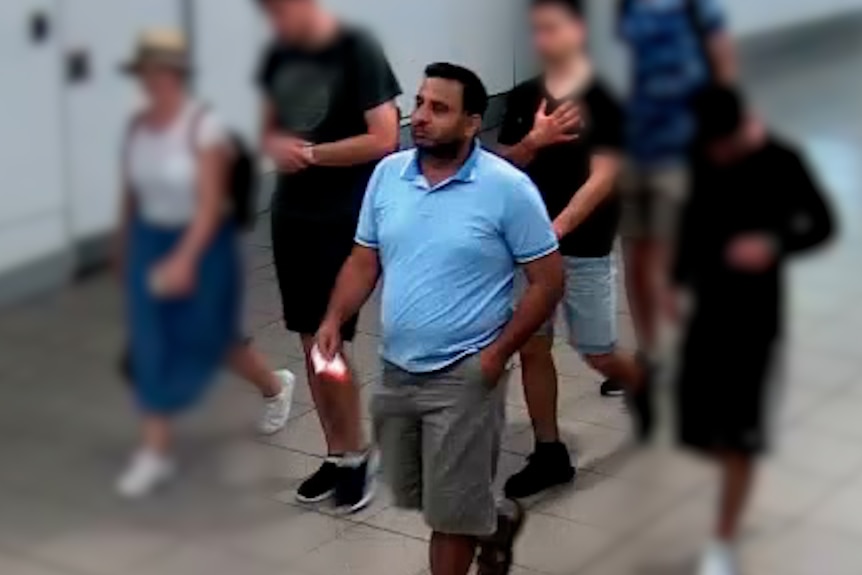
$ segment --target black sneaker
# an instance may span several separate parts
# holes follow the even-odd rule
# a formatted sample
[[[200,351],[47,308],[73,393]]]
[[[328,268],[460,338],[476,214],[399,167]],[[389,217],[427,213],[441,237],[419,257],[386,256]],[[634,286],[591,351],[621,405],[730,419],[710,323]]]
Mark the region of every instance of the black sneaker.
[[[553,487],[570,483],[576,475],[576,471],[572,464],[568,450],[563,443],[558,442],[554,443],[537,443],[535,452],[528,457],[528,462],[525,468],[510,478],[505,484],[504,491],[507,498],[514,499],[521,499],[533,496]]]
[[[318,470],[311,476],[302,483],[297,492],[296,498],[299,502],[306,503],[317,503],[328,499],[334,495],[338,471],[338,463],[341,458],[333,457],[328,457]]]
[[[366,455],[360,463],[353,464],[345,459],[340,462],[337,468],[335,487],[335,505],[347,514],[357,512],[368,506],[373,499],[375,485],[373,471],[371,467],[371,456]]]
[[[601,395],[605,397],[622,397],[625,393],[625,386],[620,382],[613,379],[607,379],[601,384],[600,391]]]
[[[480,540],[479,547],[479,554],[477,559],[478,575],[509,575],[513,562],[513,550],[515,541],[523,527],[526,515],[522,506],[514,500],[504,500],[498,509],[498,524],[496,533],[490,537]]]

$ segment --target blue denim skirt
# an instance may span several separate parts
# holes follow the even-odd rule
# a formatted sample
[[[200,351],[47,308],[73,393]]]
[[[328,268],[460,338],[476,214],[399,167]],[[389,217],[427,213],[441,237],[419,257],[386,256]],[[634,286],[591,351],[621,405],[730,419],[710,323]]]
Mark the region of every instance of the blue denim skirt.
[[[242,282],[237,231],[232,224],[226,224],[217,232],[205,254],[200,259],[195,288],[188,296],[176,299],[162,299],[152,293],[148,282],[151,270],[177,246],[186,230],[160,228],[138,219],[131,226],[127,270],[127,309],[130,328],[129,354],[130,370],[137,403],[144,413],[171,415],[195,405],[207,389],[232,348],[241,341],[241,316]]]

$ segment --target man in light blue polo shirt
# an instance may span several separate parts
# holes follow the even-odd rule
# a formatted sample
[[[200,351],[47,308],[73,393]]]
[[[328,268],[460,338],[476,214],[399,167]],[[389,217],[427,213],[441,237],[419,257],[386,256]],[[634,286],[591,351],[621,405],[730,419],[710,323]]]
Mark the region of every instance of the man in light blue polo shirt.
[[[340,326],[363,306],[382,275],[382,308],[384,376],[373,397],[372,410],[385,473],[400,507],[422,510],[433,532],[430,551],[432,575],[466,575],[480,544],[479,574],[500,575],[510,572],[514,539],[524,512],[510,501],[498,512],[492,488],[504,419],[507,362],[553,312],[563,293],[563,267],[555,235],[540,195],[528,177],[503,160],[481,148],[476,139],[487,104],[487,92],[474,72],[447,63],[428,66],[412,118],[412,130],[416,148],[382,160],[372,177],[362,208],[353,254],[342,269],[317,341],[322,354],[329,359],[341,351]],[[517,265],[524,268],[530,285],[513,312],[513,281]]]

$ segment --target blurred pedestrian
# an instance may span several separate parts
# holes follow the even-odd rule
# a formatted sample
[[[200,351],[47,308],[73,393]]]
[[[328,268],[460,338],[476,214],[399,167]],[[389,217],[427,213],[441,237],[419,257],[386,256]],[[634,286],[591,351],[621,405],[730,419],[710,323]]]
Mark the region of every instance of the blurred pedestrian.
[[[517,86],[511,93],[499,137],[502,155],[525,170],[537,186],[553,221],[566,266],[566,291],[562,305],[569,330],[568,339],[590,366],[608,378],[627,383],[635,395],[642,385],[644,371],[633,356],[618,349],[616,297],[616,269],[612,253],[621,209],[616,193],[616,181],[622,159],[623,117],[618,105],[594,74],[587,52],[586,28],[578,0],[532,0],[531,17],[534,41],[543,69],[541,75]],[[554,321],[551,317],[520,351],[525,396],[537,442],[525,468],[506,482],[505,491],[509,497],[524,498],[572,480],[575,474],[567,448],[560,440],[557,419],[557,375],[553,357]]]
[[[620,9],[618,31],[629,49],[632,72],[627,113],[626,145],[628,157],[620,182],[623,201],[621,232],[624,239],[625,277],[630,309],[639,345],[644,358],[650,358],[656,351],[661,305],[664,297],[674,232],[679,210],[689,188],[688,152],[694,130],[691,97],[709,83],[732,85],[737,79],[737,65],[720,0],[619,0]],[[609,389],[620,386],[620,382],[610,380],[604,385]]]
[[[520,505],[507,501],[498,512],[492,487],[504,424],[508,362],[555,309],[563,290],[563,269],[556,238],[538,192],[528,178],[500,158],[483,150],[476,139],[487,104],[487,93],[479,78],[470,70],[442,62],[427,67],[412,117],[412,132],[416,148],[390,157],[379,165],[369,185],[356,234],[356,247],[342,270],[317,342],[325,355],[332,358],[341,347],[341,326],[358,311],[382,276],[384,377],[373,394],[372,408],[384,469],[399,507],[421,510],[433,531],[430,553],[432,575],[467,575],[480,539],[479,575],[502,575],[510,571],[513,541],[524,518]],[[527,285],[517,310],[512,312],[515,266],[524,265]]]
[[[129,368],[135,394],[143,419],[142,445],[117,485],[121,494],[132,497],[145,495],[172,476],[174,467],[170,457],[172,417],[195,405],[215,376],[216,370],[226,362],[258,388],[267,402],[258,430],[271,434],[285,426],[291,406],[293,375],[286,371],[274,374],[241,335],[241,271],[237,229],[229,211],[227,168],[232,152],[228,136],[215,114],[191,98],[187,90],[190,68],[186,42],[181,33],[167,29],[143,32],[133,60],[123,68],[138,80],[147,103],[130,123],[123,162],[123,211],[117,251],[118,267],[126,286],[130,328]]]
[[[318,471],[298,488],[297,500],[307,503],[324,501],[334,495],[337,507],[354,512],[368,505],[373,495],[373,472],[361,426],[359,393],[352,371],[341,385],[326,384],[317,376],[309,358],[340,267],[350,255],[363,194],[376,162],[399,147],[399,114],[394,100],[400,93],[399,85],[379,45],[368,32],[346,25],[313,0],[258,0],[275,32],[275,39],[264,56],[258,81],[263,94],[263,149],[276,163],[279,174],[272,210],[272,240],[286,328],[300,335],[307,360],[309,385],[326,440],[328,456]],[[356,333],[357,315],[345,320],[341,337],[350,342]]]
[[[694,305],[682,351],[677,392],[681,440],[684,444],[705,453],[721,466],[722,486],[715,540],[705,554],[700,575],[738,575],[732,551],[755,473],[756,459],[769,445],[768,413],[773,406],[782,353],[783,319],[783,272],[787,257],[824,243],[831,235],[833,225],[829,210],[802,159],[793,147],[768,133],[747,111],[739,95],[732,89],[714,86],[696,98],[695,110],[699,128],[693,167],[692,193],[683,213],[673,279]]]

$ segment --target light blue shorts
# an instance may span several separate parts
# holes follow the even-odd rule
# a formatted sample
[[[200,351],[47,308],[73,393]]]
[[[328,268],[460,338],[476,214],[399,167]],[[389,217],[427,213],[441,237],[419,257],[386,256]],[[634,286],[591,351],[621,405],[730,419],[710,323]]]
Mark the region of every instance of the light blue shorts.
[[[605,355],[615,351],[618,343],[617,320],[617,294],[616,267],[613,254],[605,257],[595,258],[564,257],[566,280],[565,294],[560,307],[565,319],[570,343],[581,355]],[[554,316],[537,331],[537,335],[554,338]],[[520,289],[516,291],[522,294],[526,279],[519,273]]]

